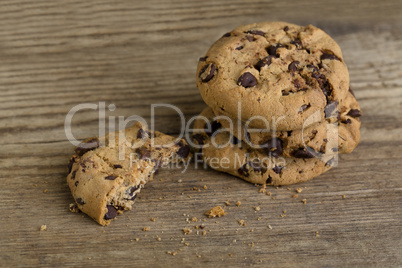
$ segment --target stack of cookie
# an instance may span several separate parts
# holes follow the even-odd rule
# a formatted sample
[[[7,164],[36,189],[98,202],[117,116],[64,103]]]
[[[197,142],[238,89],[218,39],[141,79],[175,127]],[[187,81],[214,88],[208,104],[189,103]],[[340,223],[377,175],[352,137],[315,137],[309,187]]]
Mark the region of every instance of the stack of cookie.
[[[305,181],[321,174],[337,164],[337,153],[350,153],[356,146],[360,138],[360,108],[349,86],[349,75],[339,46],[331,37],[321,30],[311,25],[305,27],[283,22],[266,22],[241,26],[226,34],[213,44],[205,56],[200,59],[197,70],[197,85],[205,102],[209,107],[204,110],[194,123],[193,146],[201,152],[203,160],[214,169],[232,174],[252,183],[276,185],[287,185]]]

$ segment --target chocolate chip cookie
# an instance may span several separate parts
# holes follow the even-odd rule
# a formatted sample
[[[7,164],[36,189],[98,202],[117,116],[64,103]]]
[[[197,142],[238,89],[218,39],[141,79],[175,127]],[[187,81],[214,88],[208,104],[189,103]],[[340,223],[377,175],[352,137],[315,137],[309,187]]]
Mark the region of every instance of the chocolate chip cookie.
[[[332,112],[339,109],[338,104],[343,102],[348,92],[349,86],[349,74],[339,46],[330,36],[320,29],[311,25],[301,26],[283,22],[262,22],[253,24],[241,26],[226,34],[213,44],[204,57],[199,60],[196,77],[197,85],[204,100],[213,110],[233,118],[237,118],[244,122],[252,118],[258,117],[262,120],[253,120],[249,126],[256,128],[267,128],[267,122],[270,127],[275,126],[277,131],[287,131],[301,129],[307,126],[305,121],[316,113],[320,114],[316,122],[306,122],[311,124],[327,119],[332,123],[335,119]]]
[[[79,209],[91,217],[101,225],[107,225],[119,214],[132,208],[135,198],[147,182],[151,180],[159,167],[172,162],[179,162],[187,160],[190,156],[190,149],[185,140],[175,141],[175,138],[156,131],[148,131],[142,124],[138,123],[133,126],[124,130],[111,133],[102,138],[89,138],[75,148],[76,155],[71,158],[69,166],[69,174],[66,179]]]
[[[232,136],[230,132],[226,131],[220,131],[219,124],[215,121],[210,121],[207,128],[205,128],[205,118],[202,116],[195,121],[193,128],[195,132],[192,137],[193,143],[204,161],[213,169],[219,171],[228,173],[252,183],[274,185],[288,185],[303,182],[311,179],[323,173],[328,170],[333,166],[336,155],[327,155],[323,158],[316,157],[307,159],[303,158],[289,157],[275,157],[260,150],[252,148],[244,142]]]
[[[252,147],[261,149],[276,156],[282,155],[287,157],[308,158],[314,157],[314,155],[308,152],[325,153],[351,153],[358,143],[360,138],[360,108],[353,94],[349,92],[345,100],[340,106],[338,120],[333,123],[326,121],[319,122],[300,130],[286,131],[276,131],[273,129],[256,129],[248,128],[246,124],[239,120],[223,116],[217,111],[213,117],[212,108],[207,108],[201,114],[210,119],[215,118],[216,122],[226,129],[231,129],[235,137],[244,141]]]

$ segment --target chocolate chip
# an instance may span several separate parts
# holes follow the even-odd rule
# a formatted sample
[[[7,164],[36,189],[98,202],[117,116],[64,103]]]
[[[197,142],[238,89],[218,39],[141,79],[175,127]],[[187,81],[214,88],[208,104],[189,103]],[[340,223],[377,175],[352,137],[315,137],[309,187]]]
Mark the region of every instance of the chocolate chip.
[[[78,179],[75,183],[76,188],[77,187],[79,183]]]
[[[297,70],[297,65],[301,62],[297,61],[294,61],[290,63],[288,67],[288,70],[292,72],[298,71]]]
[[[235,50],[241,50],[245,47],[242,46],[238,46],[240,47],[236,47]]]
[[[140,155],[140,159],[147,159],[151,157],[151,151],[143,147],[139,148],[137,148],[135,152]]]
[[[190,150],[190,147],[186,144],[184,144],[181,140],[178,144],[180,147],[176,154],[180,157],[182,158],[186,158],[189,154]]]
[[[275,166],[273,169],[273,170],[276,174],[280,174],[283,168],[284,167]]]
[[[78,204],[82,205],[86,204],[82,198],[77,198],[76,201]]]
[[[272,177],[270,176],[269,175],[266,181],[266,184],[271,184],[272,182]]]
[[[352,121],[349,119],[345,119],[347,120],[342,120],[341,123],[346,124],[352,124]]]
[[[205,62],[208,57],[209,56],[204,56],[206,57],[200,57],[199,60],[201,62]]]
[[[231,35],[231,33],[229,32],[227,33],[226,33],[221,37],[230,37]]]
[[[205,65],[201,70],[199,74],[199,79],[200,77],[201,81],[205,83],[210,81],[215,75],[216,67],[213,63],[212,63]]]
[[[302,47],[302,43],[300,39],[299,38],[295,38],[297,39],[291,41],[290,43],[295,45],[297,47],[295,48],[301,49]]]
[[[265,34],[265,32],[258,30],[251,30],[244,33],[250,34],[264,36]]]
[[[246,38],[249,42],[252,42],[256,40],[254,36],[250,35],[247,35]]]
[[[257,84],[257,80],[256,79],[250,72],[244,72],[239,78],[237,82],[237,84],[242,86],[246,88],[253,87]]]
[[[310,104],[307,105],[305,104],[303,105],[299,108],[299,112],[298,113],[300,114],[308,108],[310,107]]]
[[[204,145],[204,141],[205,139],[203,135],[201,134],[195,134],[191,137],[199,144],[197,145]]]
[[[255,171],[253,172],[257,172],[263,174],[267,171],[267,169],[264,164],[258,161],[251,161],[253,162],[248,162],[249,166]]]
[[[324,95],[327,97],[332,94],[332,88],[325,76],[326,75],[321,74],[317,72],[313,72],[312,75],[312,77],[316,79],[319,84],[320,87]]]
[[[294,152],[294,157],[299,158],[314,158],[314,155],[308,150],[304,148],[300,148]]]
[[[331,101],[333,102],[329,102],[325,107],[324,110],[325,114],[325,118],[329,118],[333,116],[334,111],[336,111],[338,104],[338,102],[336,101]]]
[[[260,71],[262,67],[267,66],[269,66],[271,64],[272,60],[273,57],[275,57],[270,55],[266,57],[257,62],[257,63],[254,67],[259,71]]]
[[[320,56],[321,61],[327,59],[332,60],[336,60],[340,61],[340,59],[336,56],[333,54],[326,52],[324,52],[321,56],[321,58]]]
[[[76,175],[76,170],[72,172],[71,179],[74,180]]]
[[[267,48],[267,51],[269,55],[274,56],[278,58],[279,56],[279,54],[277,54],[277,49],[281,47],[285,47],[281,44],[277,44],[276,46],[272,45]]]
[[[135,186],[131,187],[127,190],[127,193],[130,198],[127,198],[127,200],[131,200],[132,201],[137,197],[136,190],[138,190],[139,187]]]
[[[333,166],[335,158],[332,158],[326,162],[325,165],[326,166]]]
[[[292,81],[293,84],[297,90],[298,91],[299,91],[303,84],[301,80],[300,79],[296,79]]]
[[[263,145],[265,149],[265,150],[268,154],[272,154],[272,156],[277,157],[279,157],[283,152],[283,142],[281,139],[277,138],[273,138],[264,143]]]
[[[232,135],[231,139],[231,143],[235,145],[240,143],[241,141],[236,137]]]
[[[243,176],[248,177],[249,175],[248,169],[247,168],[245,163],[243,166],[238,169],[238,173]]]
[[[351,117],[356,118],[361,116],[360,110],[356,109],[352,109],[346,114]]]
[[[77,155],[80,156],[84,155],[87,152],[95,149],[99,147],[100,146],[100,142],[98,138],[97,137],[93,137],[85,140],[81,143],[74,149]]]
[[[105,180],[114,180],[118,177],[111,175],[107,176],[106,175]]]
[[[147,137],[147,134],[145,130],[144,132],[144,130],[140,128],[137,133],[137,139],[142,139]]]
[[[222,124],[217,121],[216,120],[210,123],[210,127],[207,122],[204,127],[205,131],[205,132],[208,136],[212,136],[219,128],[221,128]]]
[[[313,72],[318,72],[319,70],[316,66],[312,64],[309,64],[305,66],[308,68],[313,69]]]
[[[283,30],[286,32],[290,29],[289,28],[288,26],[285,26]]]
[[[118,164],[112,166],[116,169],[118,169],[122,168],[122,166]]]
[[[283,90],[282,90],[282,96],[287,96],[291,94],[287,91]]]
[[[292,131],[287,131],[288,138],[289,137],[290,137],[292,133]]]
[[[104,219],[107,220],[114,219],[117,215],[117,210],[114,206],[110,205],[107,205],[107,210],[109,211],[105,214]]]
[[[75,156],[72,156],[70,159],[68,166],[68,173],[71,173],[72,167],[75,162],[75,158],[76,160]]]

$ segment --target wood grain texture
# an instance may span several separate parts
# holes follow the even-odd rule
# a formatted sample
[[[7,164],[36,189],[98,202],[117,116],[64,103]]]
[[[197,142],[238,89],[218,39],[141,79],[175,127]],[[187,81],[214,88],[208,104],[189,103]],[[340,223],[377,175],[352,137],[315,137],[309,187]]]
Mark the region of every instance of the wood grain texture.
[[[393,267],[402,266],[402,49],[402,1],[293,1],[186,1],[182,0],[120,1],[61,1],[5,0],[0,3],[0,173],[2,184],[0,191],[0,231],[0,267],[107,266],[169,267],[212,266],[258,266],[287,267],[298,266]],[[73,201],[65,181],[68,161],[74,147],[67,141],[64,129],[64,120],[68,111],[77,104],[105,102],[116,105],[116,110],[107,112],[106,116],[128,116],[137,114],[149,120],[151,103],[168,103],[176,105],[189,117],[199,113],[205,106],[195,86],[195,67],[198,59],[219,36],[239,25],[263,20],[281,20],[302,24],[313,24],[324,29],[340,44],[350,71],[351,83],[362,109],[362,141],[352,154],[342,156],[338,167],[312,181],[287,188],[268,188],[272,196],[258,193],[259,188],[228,175],[192,166],[184,173],[179,170],[163,170],[142,192],[133,210],[122,215],[108,227],[101,227],[85,215],[68,212],[68,204]],[[73,119],[73,134],[79,139],[98,134],[98,111],[87,110],[78,113]],[[174,110],[158,111],[157,128],[166,133],[177,134],[180,127]],[[222,205],[229,214],[219,219],[205,219],[204,212],[216,205]],[[182,228],[191,228],[203,223],[207,232],[204,236],[195,229],[188,235],[184,235]],[[304,190],[296,198],[291,198],[298,186]],[[186,218],[196,217],[201,221],[187,223]],[[42,223],[47,225],[47,231],[38,231]],[[243,219],[247,226],[240,226],[237,221]],[[175,256],[165,253],[181,251]],[[141,231],[148,225],[151,231]],[[231,206],[223,204],[229,199]],[[240,208],[234,205],[241,200]]]

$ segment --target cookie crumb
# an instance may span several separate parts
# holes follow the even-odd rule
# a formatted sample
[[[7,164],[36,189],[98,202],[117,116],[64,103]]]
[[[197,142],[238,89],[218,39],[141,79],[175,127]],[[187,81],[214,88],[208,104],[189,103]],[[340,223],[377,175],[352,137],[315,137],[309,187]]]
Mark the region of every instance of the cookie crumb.
[[[156,219],[152,217],[150,220],[153,222],[157,221],[156,220]]]
[[[70,203],[69,206],[69,211],[73,213],[79,213],[80,211],[77,205],[78,204],[72,203]]]
[[[144,226],[143,231],[150,231],[150,227],[145,227]]]
[[[157,239],[157,241],[161,241],[162,240],[159,236]]]
[[[180,179],[176,182],[181,183],[182,181],[182,179]]]
[[[208,189],[207,185],[205,185],[204,184],[203,189]]]
[[[47,225],[41,225],[40,230],[41,231],[46,231],[47,229]]]
[[[254,242],[252,242],[248,244],[248,246],[253,247],[254,247]]]
[[[320,236],[318,231],[315,232],[316,237],[319,237]]]
[[[304,205],[305,203],[306,205],[307,201],[306,199],[302,199],[301,201]]]
[[[238,220],[239,225],[244,226],[246,226],[246,224],[244,220]]]
[[[191,245],[187,242],[183,244],[186,246],[188,246]]]
[[[231,257],[233,256],[233,253],[231,253],[227,254]]]
[[[259,221],[263,218],[259,217],[258,216],[257,221]]]
[[[271,225],[268,225],[268,227],[271,231],[273,229]]]
[[[345,199],[347,197],[344,195],[342,195],[342,198]]]
[[[290,197],[295,198],[299,197],[298,196],[298,194],[294,194]]]
[[[195,255],[199,258],[201,258],[201,255],[197,254]]]
[[[135,238],[135,242],[136,240],[137,242],[141,239],[139,238]]]
[[[224,202],[226,206],[230,206],[231,205],[229,201],[230,200]]]
[[[301,188],[297,188],[296,191],[297,193],[301,193],[303,189]]]
[[[266,194],[266,195],[271,196],[272,194],[272,193],[268,191]]]
[[[188,228],[184,228],[183,231],[185,235],[187,235],[191,233],[192,231],[192,230]]]
[[[256,211],[260,211],[262,209],[258,206],[256,207],[254,207],[255,212]]]
[[[193,222],[198,222],[198,219],[196,217],[192,217],[191,220]]]
[[[238,202],[237,200],[236,205],[238,208],[241,204],[241,202],[239,201]]]
[[[42,192],[45,193],[49,192],[48,191],[48,189],[46,189]]]
[[[266,184],[263,184],[261,188],[259,189],[259,193],[265,193],[266,191]]]
[[[207,233],[207,231],[205,229],[202,234],[204,237]]]
[[[210,218],[215,217],[219,217],[223,216],[227,214],[223,209],[221,206],[217,206],[213,208],[212,208],[204,214]]]

